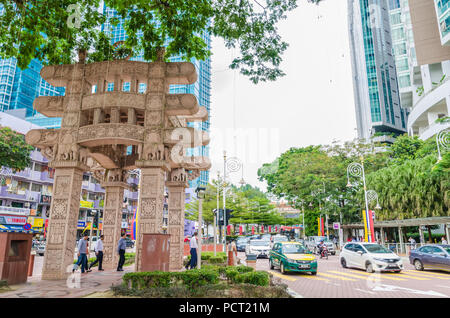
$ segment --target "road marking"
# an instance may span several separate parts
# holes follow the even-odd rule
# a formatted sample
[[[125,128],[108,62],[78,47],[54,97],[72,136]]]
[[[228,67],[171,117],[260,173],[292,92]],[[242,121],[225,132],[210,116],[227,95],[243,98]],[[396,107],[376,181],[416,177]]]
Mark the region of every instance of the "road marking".
[[[347,276],[357,278],[363,279],[367,279],[370,277],[364,276],[360,276],[353,274],[346,273],[337,271],[329,271],[327,272],[332,272]],[[399,279],[394,279],[399,281],[403,281],[406,279],[397,278]],[[383,278],[382,274],[381,276],[380,274],[380,278]]]
[[[402,278],[401,277],[408,279],[421,280],[429,280],[432,278],[430,277],[423,277],[411,275],[404,273],[383,273],[383,275],[385,275],[398,277]]]
[[[435,286],[440,287],[441,287],[450,289],[450,286],[438,285]]]
[[[372,294],[377,294],[375,292],[364,290],[358,288],[354,289],[357,290],[361,292]]]
[[[352,281],[356,281],[355,279],[343,277],[336,275],[324,273],[322,273],[319,275],[327,277],[336,278],[341,280]]]
[[[406,270],[406,272],[413,274],[428,276],[433,277],[448,279],[450,278],[450,274],[445,274],[433,272],[419,271]]]
[[[416,290],[414,289],[396,286],[383,284],[379,284],[381,285],[378,285],[374,288],[371,290],[378,291],[384,291],[391,292],[400,291],[404,291],[415,294],[419,294],[431,296],[448,297],[447,295],[436,292],[431,290],[427,291]]]
[[[314,280],[317,280],[329,282],[330,281],[326,278],[318,277],[318,273],[317,275],[300,275],[296,277],[303,278]]]
[[[286,275],[280,274],[272,271],[268,271],[271,273],[275,276],[286,280],[292,281],[296,281],[298,279],[291,277],[290,277]]]
[[[380,273],[379,276],[381,278],[387,279],[389,280],[400,281],[404,280],[404,279],[396,277],[390,277],[383,274],[385,273]],[[376,275],[376,273],[369,273],[361,271],[357,271],[351,270],[352,273],[357,273],[363,275],[377,277],[372,275]]]

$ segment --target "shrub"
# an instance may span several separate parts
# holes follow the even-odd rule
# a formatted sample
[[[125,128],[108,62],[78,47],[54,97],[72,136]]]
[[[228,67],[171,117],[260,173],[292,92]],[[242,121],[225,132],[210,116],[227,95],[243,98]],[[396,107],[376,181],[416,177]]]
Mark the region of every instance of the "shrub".
[[[146,272],[128,273],[123,276],[123,284],[129,288],[135,289],[156,288],[162,287],[166,288],[175,285],[180,284],[185,286],[190,289],[194,289],[199,286],[210,284],[216,284],[219,280],[219,272],[208,268],[199,270],[195,269],[183,272],[162,272],[160,271]]]
[[[8,287],[7,281],[5,280],[0,280],[0,288],[4,288]]]
[[[264,271],[255,271],[253,272],[249,272],[241,274],[239,274],[236,278],[236,282],[241,283],[250,284],[260,286],[268,286],[270,281],[268,273]]]
[[[224,263],[226,260],[227,259],[221,256],[212,256],[208,259],[209,263],[213,264]]]

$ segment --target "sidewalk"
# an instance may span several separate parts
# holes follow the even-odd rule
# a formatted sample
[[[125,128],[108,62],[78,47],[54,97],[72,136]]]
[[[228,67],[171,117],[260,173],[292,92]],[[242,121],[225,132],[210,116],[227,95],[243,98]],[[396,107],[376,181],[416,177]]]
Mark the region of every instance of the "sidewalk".
[[[0,298],[74,298],[83,297],[96,292],[101,292],[108,291],[113,284],[116,285],[122,283],[122,276],[126,273],[134,271],[134,263],[132,265],[125,267],[123,272],[118,272],[114,270],[107,270],[100,272],[95,268],[89,273],[81,275],[79,269],[75,274],[75,279],[51,281],[47,280],[43,281],[40,276],[34,276],[29,278],[27,284],[16,285],[10,286],[11,291],[0,293]]]

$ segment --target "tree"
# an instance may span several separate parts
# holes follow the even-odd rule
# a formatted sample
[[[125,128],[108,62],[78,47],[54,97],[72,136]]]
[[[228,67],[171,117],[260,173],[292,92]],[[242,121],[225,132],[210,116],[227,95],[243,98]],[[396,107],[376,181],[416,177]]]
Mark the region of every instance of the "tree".
[[[157,57],[159,48],[166,46],[166,57],[181,56],[186,60],[193,58],[203,60],[211,53],[201,34],[206,30],[211,34],[223,39],[227,48],[238,48],[241,52],[232,62],[230,67],[249,77],[255,83],[261,81],[274,80],[285,74],[280,68],[281,56],[289,45],[280,38],[276,25],[281,20],[286,19],[286,13],[297,7],[297,0],[127,0],[104,0],[105,7],[115,10],[116,16],[109,16],[99,11],[101,0],[64,0],[40,1],[7,0],[2,1],[3,13],[0,17],[0,56],[4,58],[17,57],[19,67],[25,69],[34,57],[46,64],[70,64],[74,59],[74,51],[78,49],[94,51],[90,61],[101,61],[113,59],[115,50],[110,44],[109,33],[104,34],[101,27],[116,26],[121,20],[126,33],[126,39],[122,49],[128,50],[133,55],[142,52],[145,60],[154,61]],[[320,0],[314,0],[309,2],[318,3]]]
[[[26,143],[23,135],[14,131],[8,127],[0,127],[0,166],[8,167],[15,171],[19,171],[24,169],[31,164],[30,153],[34,148]]]

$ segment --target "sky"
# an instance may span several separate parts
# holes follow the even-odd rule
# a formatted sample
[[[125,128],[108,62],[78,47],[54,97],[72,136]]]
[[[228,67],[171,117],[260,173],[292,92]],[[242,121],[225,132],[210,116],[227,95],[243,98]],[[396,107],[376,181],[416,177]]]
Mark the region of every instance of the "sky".
[[[255,85],[246,77],[228,68],[232,58],[240,52],[227,49],[220,38],[212,38],[212,69],[210,153],[212,164],[210,171],[210,181],[217,178],[217,171],[223,177],[224,165],[224,149],[228,158],[237,157],[244,167],[239,171],[227,173],[227,180],[237,185],[242,177],[247,183],[266,191],[266,183],[258,181],[257,170],[265,163],[272,162],[282,153],[292,147],[304,147],[310,145],[329,144],[335,141],[348,141],[356,138],[356,124],[348,36],[347,13],[347,0],[326,0],[318,6],[310,4],[304,0],[299,2],[298,8],[288,13],[287,19],[280,22],[278,26],[280,35],[290,45],[283,55],[281,68],[287,75],[274,82],[263,82]]]

